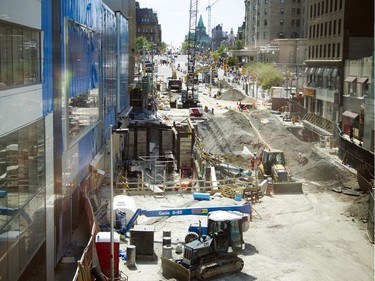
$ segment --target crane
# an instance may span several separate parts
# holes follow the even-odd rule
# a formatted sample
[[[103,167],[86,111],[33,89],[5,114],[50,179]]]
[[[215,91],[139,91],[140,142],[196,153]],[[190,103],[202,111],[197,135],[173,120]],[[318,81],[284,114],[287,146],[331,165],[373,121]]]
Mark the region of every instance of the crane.
[[[208,12],[208,34],[211,38],[212,37],[211,26],[211,7],[219,1],[221,0],[217,0],[215,1],[211,4],[210,5],[210,0],[209,0],[209,4],[206,8],[206,9]]]
[[[198,97],[198,93],[194,86],[195,81],[194,78],[195,66],[196,46],[196,42],[197,36],[196,32],[197,20],[198,4],[198,0],[190,0],[190,13],[189,22],[188,45],[188,64],[187,79],[186,83],[187,87],[187,90],[181,92],[181,102],[178,103],[178,107],[182,106],[186,108],[201,106],[200,105]]]

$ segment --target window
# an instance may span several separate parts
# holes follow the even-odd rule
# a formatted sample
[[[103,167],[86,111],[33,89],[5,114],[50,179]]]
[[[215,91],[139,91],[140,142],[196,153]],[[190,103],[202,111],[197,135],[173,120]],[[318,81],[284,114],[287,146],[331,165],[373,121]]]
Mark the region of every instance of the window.
[[[329,26],[328,33],[329,37],[332,33],[332,23],[333,22],[329,21]]]
[[[263,35],[263,39],[267,39],[267,32],[264,32]]]
[[[291,21],[291,26],[294,27],[295,25],[295,20],[293,18]]]
[[[296,10],[297,15],[301,14],[300,13],[300,9],[298,7]]]
[[[284,8],[281,8],[280,10],[280,14],[284,14]]]
[[[295,15],[295,10],[297,9],[293,8],[291,10],[291,14],[294,15]]]
[[[336,20],[334,20],[333,23],[333,35],[337,34],[336,33]]]
[[[317,8],[316,4],[314,4],[314,19],[316,16],[316,8]]]
[[[338,22],[338,30],[337,32],[340,36],[341,32],[341,19],[339,19]]]
[[[264,26],[267,26],[268,24],[268,22],[266,18],[264,21]]]
[[[268,14],[268,8],[266,8],[265,7],[264,12],[265,15]]]
[[[0,185],[2,189],[8,191],[8,196],[1,198],[0,205],[1,208],[13,208],[18,211],[9,216],[1,216],[0,225],[0,232],[2,235],[0,255],[2,262],[2,268],[9,268],[13,266],[18,269],[18,265],[23,264],[28,264],[31,258],[45,240],[45,207],[46,190],[45,157],[45,127],[44,118],[39,120],[19,129],[0,138],[0,176]],[[15,247],[17,248],[16,252],[21,254],[16,256],[12,255],[15,252],[6,250]],[[12,233],[17,233],[16,236],[8,235]]]
[[[16,86],[22,86],[36,84],[41,82],[41,78],[40,69],[41,65],[40,58],[40,32],[29,28],[3,23],[0,22],[0,33],[2,37],[0,41],[0,89],[8,88]]]
[[[340,58],[341,56],[341,46],[339,42],[337,45],[337,57]]]
[[[284,24],[284,20],[282,18],[280,21],[280,25],[283,25]]]
[[[298,18],[296,21],[296,27],[299,27],[300,25],[300,20]]]
[[[103,51],[103,63],[104,67],[103,72],[104,79],[103,84],[104,89],[107,93],[106,107],[110,108],[114,106],[114,98],[116,87],[116,71],[115,57],[116,53],[114,44],[111,44],[111,39],[107,37],[103,37],[101,45],[101,38],[100,34],[96,33],[85,27],[72,21],[68,21],[68,43],[66,47],[66,51],[67,71],[71,74],[68,83],[68,96],[66,101],[67,105],[69,138],[72,142],[76,139],[85,131],[99,120],[99,74],[100,52]]]
[[[328,36],[327,35],[328,28],[327,27],[328,23],[326,21],[324,24],[324,36]]]

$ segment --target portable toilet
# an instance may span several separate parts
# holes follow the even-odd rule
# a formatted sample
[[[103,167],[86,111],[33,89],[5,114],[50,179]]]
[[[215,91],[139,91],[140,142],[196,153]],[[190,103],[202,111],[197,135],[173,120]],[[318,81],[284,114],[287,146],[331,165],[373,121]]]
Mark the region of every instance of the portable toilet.
[[[111,278],[111,243],[110,238],[111,232],[98,232],[96,236],[95,243],[96,248],[99,261],[102,272],[106,277]],[[118,277],[119,273],[119,257],[120,235],[114,231],[113,235],[114,251],[114,277]]]

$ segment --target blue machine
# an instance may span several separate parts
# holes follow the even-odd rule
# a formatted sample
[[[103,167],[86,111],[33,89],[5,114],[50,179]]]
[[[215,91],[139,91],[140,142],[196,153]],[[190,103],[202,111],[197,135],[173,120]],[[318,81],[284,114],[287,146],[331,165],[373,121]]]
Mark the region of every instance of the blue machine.
[[[199,215],[203,215],[207,216],[210,212],[217,211],[236,211],[244,214],[248,214],[250,218],[251,210],[251,203],[246,203],[242,205],[225,206],[205,207],[183,208],[167,209],[151,210],[147,210],[137,209],[131,219],[127,222],[126,226],[121,228],[122,229],[116,230],[121,234],[125,235],[133,226],[137,220],[138,216],[143,215],[147,217],[161,217],[165,216],[169,217],[174,216]],[[198,232],[198,227],[194,223],[190,231]],[[205,230],[203,229],[202,235],[203,233]]]

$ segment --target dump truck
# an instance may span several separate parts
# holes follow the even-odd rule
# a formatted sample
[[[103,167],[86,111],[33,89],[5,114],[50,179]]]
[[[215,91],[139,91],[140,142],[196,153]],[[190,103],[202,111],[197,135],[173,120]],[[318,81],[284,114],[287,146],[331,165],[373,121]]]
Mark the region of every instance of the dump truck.
[[[272,149],[265,149],[262,153],[259,160],[258,171],[258,178],[262,180],[271,178],[272,182],[273,190],[275,194],[297,193],[303,193],[302,187],[302,183],[293,181],[289,170],[286,166],[286,162],[284,152],[280,150]]]

